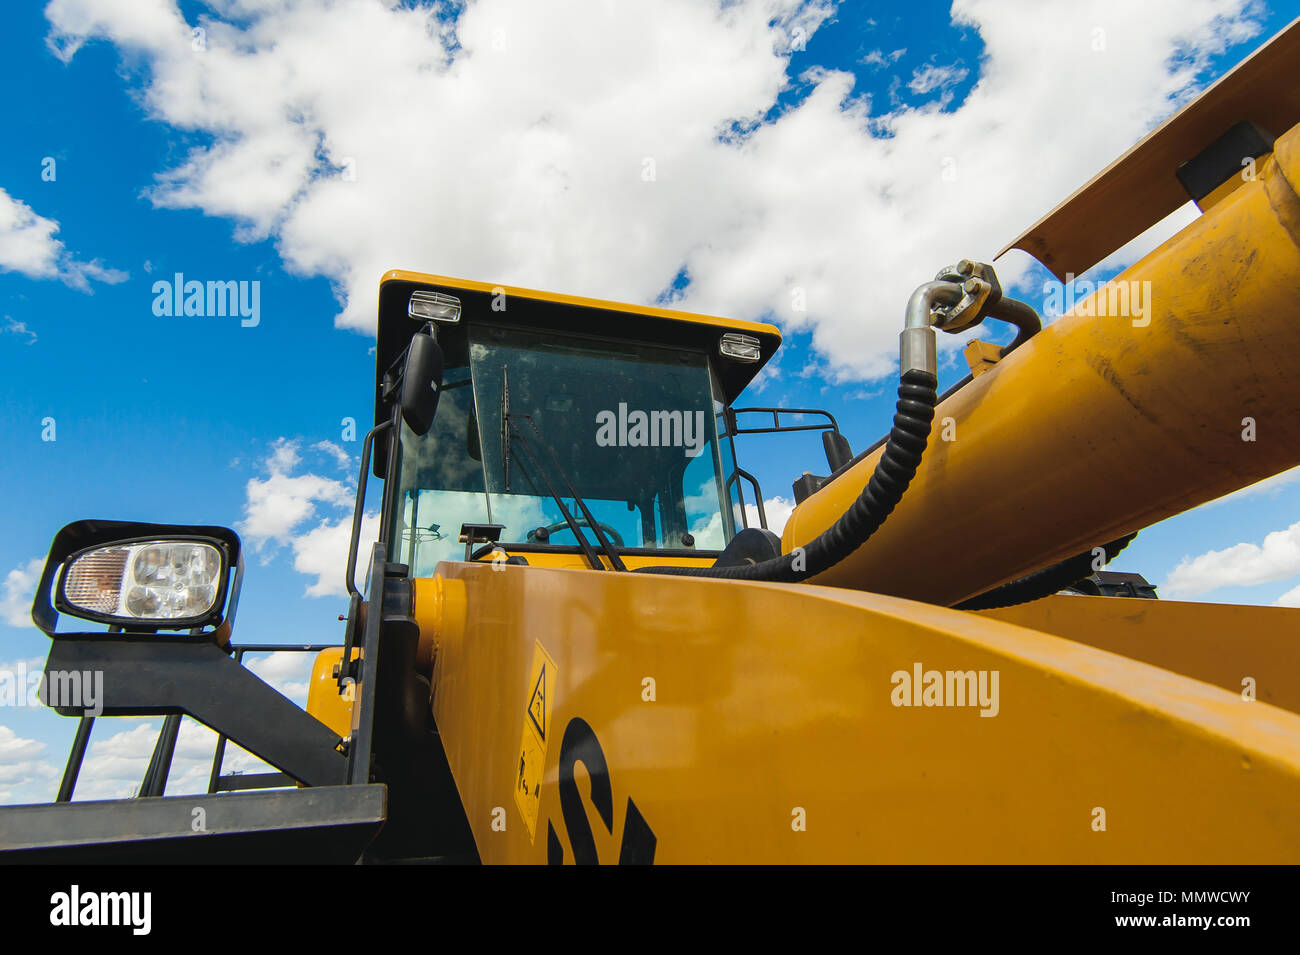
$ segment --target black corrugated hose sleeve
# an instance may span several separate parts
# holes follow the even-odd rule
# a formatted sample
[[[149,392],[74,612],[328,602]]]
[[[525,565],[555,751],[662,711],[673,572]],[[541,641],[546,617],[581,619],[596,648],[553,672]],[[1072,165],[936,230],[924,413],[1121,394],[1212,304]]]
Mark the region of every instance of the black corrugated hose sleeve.
[[[779,557],[753,564],[723,567],[658,566],[639,568],[638,572],[777,582],[799,582],[827,570],[853,553],[880,527],[900,500],[915,474],[927,444],[938,398],[936,376],[923,371],[909,370],[901,376],[893,426],[884,451],[869,481],[853,504],[834,524],[806,546]]]
[[[966,610],[979,610],[1000,608],[1032,601],[1055,593],[1091,575],[1095,570],[1093,548],[1066,560],[978,595],[955,605],[955,609]],[[1115,558],[1136,536],[1136,532],[1102,545],[1106,564]]]

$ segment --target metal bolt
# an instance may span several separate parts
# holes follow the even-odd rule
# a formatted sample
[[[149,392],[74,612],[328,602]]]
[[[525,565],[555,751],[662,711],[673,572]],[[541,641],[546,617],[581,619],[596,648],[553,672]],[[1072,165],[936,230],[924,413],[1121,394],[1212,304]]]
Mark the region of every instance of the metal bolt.
[[[957,271],[960,275],[967,276],[972,275],[976,266],[971,260],[963,259],[957,264]]]

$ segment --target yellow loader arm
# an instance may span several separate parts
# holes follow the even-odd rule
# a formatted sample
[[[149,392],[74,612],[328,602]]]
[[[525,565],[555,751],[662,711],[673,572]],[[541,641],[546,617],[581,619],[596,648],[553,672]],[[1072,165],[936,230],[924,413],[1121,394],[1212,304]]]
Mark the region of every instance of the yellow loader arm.
[[[1182,163],[1201,152],[1235,123],[1246,119],[1279,136],[1300,121],[1300,86],[1294,81],[1300,58],[1300,23],[1298,19],[1222,77],[1194,101],[1185,106],[998,253],[998,257],[1015,248],[1034,256],[1060,280],[1084,272],[1187,202],[1189,197],[1174,173]]]

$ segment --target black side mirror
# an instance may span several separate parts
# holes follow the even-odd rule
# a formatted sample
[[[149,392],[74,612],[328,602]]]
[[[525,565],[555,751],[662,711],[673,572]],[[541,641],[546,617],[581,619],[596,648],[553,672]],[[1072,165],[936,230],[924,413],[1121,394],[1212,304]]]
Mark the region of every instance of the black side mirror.
[[[827,431],[822,432],[823,445],[832,475],[852,461],[853,455],[849,442],[837,431]]]
[[[400,399],[402,419],[416,436],[423,436],[429,431],[435,416],[443,378],[444,358],[441,347],[430,334],[421,333],[413,336],[408,349],[403,370]]]

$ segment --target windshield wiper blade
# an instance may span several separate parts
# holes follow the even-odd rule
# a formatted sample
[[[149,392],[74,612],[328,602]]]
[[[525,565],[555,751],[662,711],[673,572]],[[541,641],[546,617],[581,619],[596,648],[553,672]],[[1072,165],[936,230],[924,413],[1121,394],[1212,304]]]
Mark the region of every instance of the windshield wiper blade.
[[[510,488],[510,473],[511,455],[510,432],[510,409],[508,375],[508,366],[503,366],[502,373],[502,398],[501,402],[502,444],[504,491],[509,494]]]
[[[600,570],[606,569],[581,531],[580,526],[565,505],[563,500],[546,476],[544,469],[526,438],[523,434],[517,433],[514,436],[518,441],[544,484],[547,491],[558,506],[568,526],[575,536],[579,547],[591,567]]]
[[[578,493],[548,442],[543,438],[531,416],[523,414],[507,414],[508,421],[512,424],[517,420],[527,421],[540,446],[545,450],[552,464],[566,486],[572,498],[599,542],[602,551],[615,571],[624,571],[628,570],[613,545],[606,536],[583,499]],[[531,459],[549,492],[559,507],[570,529],[578,540],[584,554],[594,569],[605,569],[580,530],[580,526],[570,513],[546,476],[545,471],[528,441],[522,433],[514,432],[513,437],[518,440]]]

